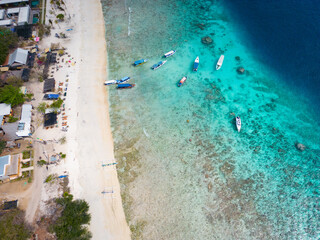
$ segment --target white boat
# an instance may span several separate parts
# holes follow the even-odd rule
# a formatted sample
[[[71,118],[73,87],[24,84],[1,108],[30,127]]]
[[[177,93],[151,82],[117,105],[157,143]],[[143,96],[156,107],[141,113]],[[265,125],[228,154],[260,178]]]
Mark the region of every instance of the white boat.
[[[117,84],[118,82],[118,80],[108,80],[110,81],[106,81],[105,80],[104,85],[108,85]]]
[[[159,68],[167,62],[167,60],[163,61],[161,61],[156,64],[155,64],[151,67],[154,71],[155,70]]]
[[[177,52],[174,50],[173,50],[169,51],[169,52],[164,54],[164,58],[165,56],[166,58],[171,56],[175,54]]]
[[[237,116],[236,119],[236,126],[239,133],[241,129],[241,120],[239,116]]]
[[[224,55],[221,55],[216,65],[216,70],[219,70],[221,67],[223,63],[224,59]]]

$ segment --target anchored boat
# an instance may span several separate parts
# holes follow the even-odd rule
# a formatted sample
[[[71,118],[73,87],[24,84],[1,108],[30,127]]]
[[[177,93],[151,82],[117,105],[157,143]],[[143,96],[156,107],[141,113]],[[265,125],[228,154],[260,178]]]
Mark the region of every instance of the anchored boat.
[[[239,133],[241,129],[241,120],[239,116],[237,116],[236,119],[236,126]]]
[[[216,70],[219,70],[221,67],[223,63],[224,59],[224,55],[221,55],[216,65]]]
[[[165,59],[166,58],[171,56],[175,54],[176,52],[176,50],[173,50],[169,51],[169,52],[164,54]]]
[[[117,84],[118,82],[118,80],[108,80],[110,81],[106,81],[105,80],[104,85],[108,85]]]
[[[122,83],[127,81],[130,80],[130,77],[125,77],[119,80],[118,81],[117,79],[118,83]]]
[[[159,68],[167,62],[166,59],[165,61],[161,61],[156,64],[155,64],[151,67],[154,71],[155,70]]]
[[[199,58],[198,55],[194,62],[193,71],[197,71],[198,70],[199,62]]]
[[[187,79],[187,76],[185,76],[178,82],[177,86],[180,87],[182,86]]]
[[[138,66],[143,64],[147,62],[149,60],[147,59],[142,59],[135,61],[133,64],[133,66]]]
[[[118,84],[117,87],[117,89],[123,89],[132,88],[136,85],[134,84]]]

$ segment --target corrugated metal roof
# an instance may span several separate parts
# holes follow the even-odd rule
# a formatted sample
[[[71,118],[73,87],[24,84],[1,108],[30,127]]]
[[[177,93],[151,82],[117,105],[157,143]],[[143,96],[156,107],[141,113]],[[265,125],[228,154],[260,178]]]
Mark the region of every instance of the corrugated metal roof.
[[[9,164],[10,159],[10,155],[8,155],[0,157],[0,176],[4,176],[5,172],[5,166]]]
[[[30,0],[0,0],[0,5],[9,4],[14,3],[27,2]]]
[[[19,13],[20,9],[19,7],[15,8],[8,8],[7,10],[7,14],[14,14]]]
[[[10,19],[6,20],[0,20],[0,26],[4,26],[11,25],[12,24],[12,20]]]
[[[18,25],[24,25],[25,23],[29,23],[30,9],[30,7],[28,6],[24,7],[21,7],[20,10],[18,18]]]
[[[4,19],[4,15],[5,11],[4,9],[0,9],[0,20]]]
[[[31,124],[31,118],[32,112],[31,114],[32,109],[32,105],[30,104],[23,104],[22,107],[21,119],[19,122],[18,130],[16,133],[17,136],[21,137],[25,137],[30,136],[31,130],[30,128]]]
[[[25,50],[21,48],[16,49],[9,57],[9,61],[8,64],[11,65],[16,62],[23,64],[26,64],[28,55],[28,50]]]
[[[8,176],[18,174],[19,160],[20,154],[15,154],[17,155],[11,155],[10,163],[7,167],[6,175]]]

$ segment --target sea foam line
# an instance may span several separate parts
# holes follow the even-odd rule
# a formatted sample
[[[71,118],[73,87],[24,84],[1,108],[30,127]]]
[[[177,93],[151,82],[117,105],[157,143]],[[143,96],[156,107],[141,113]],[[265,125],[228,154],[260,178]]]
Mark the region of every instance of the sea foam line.
[[[130,36],[130,31],[131,17],[131,12],[132,12],[130,7],[128,7],[129,12],[128,21],[128,36]]]

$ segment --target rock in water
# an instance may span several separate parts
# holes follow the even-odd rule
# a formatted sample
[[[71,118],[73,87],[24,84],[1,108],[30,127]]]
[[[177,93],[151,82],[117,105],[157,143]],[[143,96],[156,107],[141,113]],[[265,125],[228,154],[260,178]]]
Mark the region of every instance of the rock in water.
[[[237,56],[234,58],[238,61],[240,61],[240,57],[238,56]]]
[[[239,67],[238,66],[237,71],[239,74],[244,74],[245,70],[243,67]]]
[[[201,41],[203,44],[207,44],[208,45],[213,43],[213,40],[208,36],[204,37],[201,39]]]
[[[304,151],[306,148],[306,146],[301,143],[296,143],[295,145],[298,150],[300,151]]]

